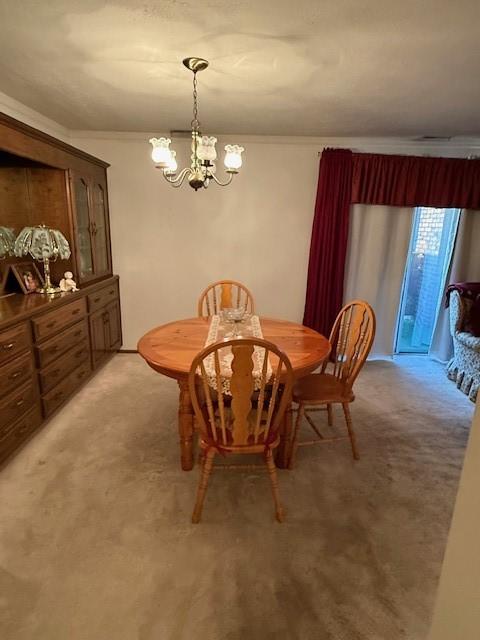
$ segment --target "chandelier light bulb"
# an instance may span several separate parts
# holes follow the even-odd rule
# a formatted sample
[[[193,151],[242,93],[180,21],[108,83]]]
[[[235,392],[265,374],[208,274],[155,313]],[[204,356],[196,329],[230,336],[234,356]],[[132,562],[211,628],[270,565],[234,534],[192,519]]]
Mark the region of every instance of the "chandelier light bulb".
[[[171,140],[168,138],[162,138],[152,138],[148,141],[152,144],[152,151],[151,155],[152,159],[158,167],[163,168],[168,168],[170,161],[171,163],[172,153],[169,147]]]
[[[200,160],[204,161],[206,160],[212,162],[217,159],[217,153],[215,147],[217,141],[217,137],[204,135],[199,138],[199,143],[197,151],[197,155]]]
[[[241,155],[244,150],[243,146],[235,145],[225,145],[225,156],[224,163],[227,171],[232,172],[238,172],[242,165],[242,157]]]
[[[166,168],[164,168],[164,174],[168,176],[173,176],[176,172],[178,167],[176,159],[176,151],[172,150],[170,150],[170,159]]]

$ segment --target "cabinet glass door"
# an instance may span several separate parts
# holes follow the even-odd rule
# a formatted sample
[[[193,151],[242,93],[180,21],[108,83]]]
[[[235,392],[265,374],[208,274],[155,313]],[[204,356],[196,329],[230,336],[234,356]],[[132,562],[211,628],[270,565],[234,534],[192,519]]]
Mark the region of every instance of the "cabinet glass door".
[[[92,216],[94,241],[95,271],[96,275],[101,275],[109,273],[109,257],[107,227],[106,202],[105,191],[103,185],[97,182],[93,184],[92,193]]]
[[[90,229],[89,202],[89,190],[87,182],[82,178],[77,178],[74,182],[74,194],[76,214],[76,221],[77,239],[80,274],[80,280],[85,280],[93,275],[93,268],[92,245]]]

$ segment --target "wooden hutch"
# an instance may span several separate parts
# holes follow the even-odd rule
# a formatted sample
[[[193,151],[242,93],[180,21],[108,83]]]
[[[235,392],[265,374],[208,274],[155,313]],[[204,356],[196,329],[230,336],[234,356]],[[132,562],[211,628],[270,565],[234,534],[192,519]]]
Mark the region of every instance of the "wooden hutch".
[[[61,230],[69,242],[72,252],[71,259],[51,263],[52,280],[57,283],[65,271],[71,270],[81,291],[53,295],[12,293],[12,274],[8,266],[15,262],[25,262],[29,257],[0,259],[0,463],[27,439],[120,347],[122,343],[118,277],[112,275],[106,163],[78,149],[0,113],[0,226],[11,227],[17,233],[25,226],[44,224]]]

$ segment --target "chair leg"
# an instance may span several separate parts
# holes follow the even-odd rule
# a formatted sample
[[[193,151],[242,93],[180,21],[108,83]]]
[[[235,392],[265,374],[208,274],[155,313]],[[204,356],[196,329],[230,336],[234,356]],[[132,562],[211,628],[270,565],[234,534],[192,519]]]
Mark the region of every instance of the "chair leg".
[[[291,469],[293,468],[295,458],[298,445],[298,437],[300,425],[305,413],[305,405],[301,402],[298,406],[298,410],[295,425],[293,432],[292,440],[291,444],[288,468]]]
[[[327,404],[327,408],[328,424],[329,426],[333,426],[333,417],[332,404]]]
[[[354,431],[349,407],[349,403],[342,403],[346,423],[351,444],[352,452],[354,460],[359,460],[359,456],[356,443],[356,439]]]
[[[284,519],[284,512],[280,500],[279,490],[276,469],[271,449],[268,449],[265,457],[266,459],[266,464],[269,474],[271,485],[273,498],[275,506],[275,510],[276,518],[278,522],[282,522]]]
[[[200,521],[209,478],[212,470],[215,451],[210,449],[203,458],[203,464],[199,481],[195,506],[192,516],[192,523],[199,523]]]

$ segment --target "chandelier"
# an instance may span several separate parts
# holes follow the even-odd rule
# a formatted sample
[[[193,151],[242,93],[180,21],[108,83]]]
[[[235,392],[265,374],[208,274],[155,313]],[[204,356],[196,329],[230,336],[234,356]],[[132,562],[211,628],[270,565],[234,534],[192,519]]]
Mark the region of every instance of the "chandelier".
[[[198,115],[197,72],[207,69],[209,62],[203,59],[195,57],[190,57],[183,60],[183,64],[193,73],[193,118],[191,122],[191,147],[192,153],[190,166],[183,169],[177,174],[176,150],[170,149],[171,139],[162,137],[149,139],[152,146],[152,158],[157,168],[162,170],[164,178],[174,187],[180,187],[186,179],[191,187],[196,191],[200,188],[207,188],[212,180],[220,186],[227,186],[232,182],[233,176],[237,174],[242,165],[242,154],[244,147],[237,145],[226,145],[224,163],[226,172],[229,176],[223,182],[216,177],[216,166],[214,161],[218,158],[215,146],[217,140],[214,136],[202,135],[200,129]]]

